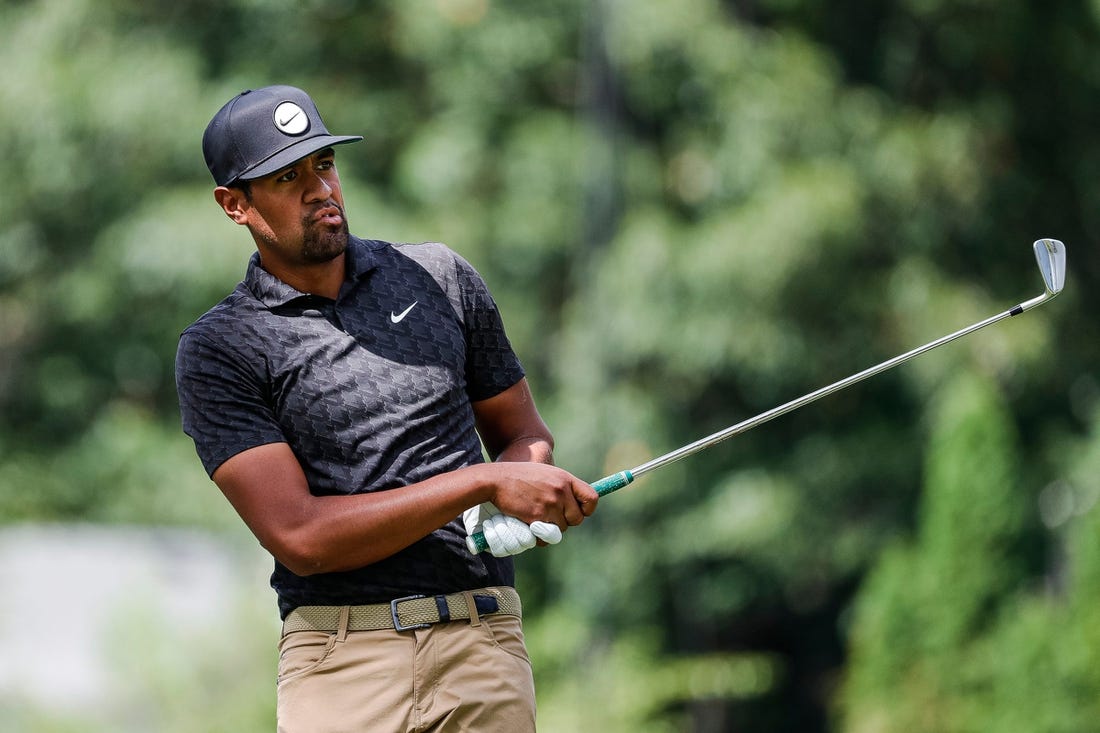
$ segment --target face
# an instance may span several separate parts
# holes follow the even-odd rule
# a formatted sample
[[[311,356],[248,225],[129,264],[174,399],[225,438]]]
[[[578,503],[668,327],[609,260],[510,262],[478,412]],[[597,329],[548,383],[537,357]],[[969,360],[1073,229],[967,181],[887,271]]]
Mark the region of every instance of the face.
[[[340,185],[332,148],[328,148],[305,158],[274,174],[250,181],[251,195],[247,197],[238,189],[218,188],[214,194],[228,215],[238,223],[246,225],[253,234],[266,268],[295,268],[325,263],[341,255],[346,249],[349,235]]]

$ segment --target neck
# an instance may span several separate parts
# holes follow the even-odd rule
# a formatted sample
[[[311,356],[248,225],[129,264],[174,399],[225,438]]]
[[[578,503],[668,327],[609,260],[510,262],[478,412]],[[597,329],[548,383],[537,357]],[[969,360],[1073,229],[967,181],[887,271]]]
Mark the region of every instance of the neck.
[[[321,263],[304,265],[299,263],[293,264],[282,262],[275,258],[265,257],[261,251],[261,264],[267,271],[280,280],[303,293],[312,294],[336,300],[345,277],[345,254],[341,253],[331,260]]]

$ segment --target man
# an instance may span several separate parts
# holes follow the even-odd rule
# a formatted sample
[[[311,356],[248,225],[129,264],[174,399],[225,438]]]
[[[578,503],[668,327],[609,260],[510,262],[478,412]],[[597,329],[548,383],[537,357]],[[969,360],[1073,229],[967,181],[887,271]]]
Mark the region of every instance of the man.
[[[510,556],[542,542],[553,543],[594,511],[598,496],[589,485],[552,464],[552,437],[537,411],[519,362],[508,343],[493,299],[471,265],[441,244],[396,245],[350,236],[333,151],[362,137],[330,135],[309,95],[294,87],[277,86],[243,92],[221,108],[205,130],[202,150],[216,185],[213,196],[229,219],[248,228],[257,247],[242,284],[181,334],[176,369],[183,423],[207,471],[276,563],[272,579],[284,623],[278,677],[279,731],[500,731],[534,731],[534,695]],[[465,542],[471,532],[484,530],[491,552],[475,556]],[[481,445],[495,461],[484,463]]]

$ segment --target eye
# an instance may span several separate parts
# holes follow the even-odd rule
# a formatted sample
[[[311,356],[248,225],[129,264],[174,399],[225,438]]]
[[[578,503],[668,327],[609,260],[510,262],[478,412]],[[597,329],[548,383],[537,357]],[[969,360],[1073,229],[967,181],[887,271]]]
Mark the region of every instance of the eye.
[[[276,181],[281,183],[293,181],[297,176],[297,171],[292,169],[287,171],[278,177]]]

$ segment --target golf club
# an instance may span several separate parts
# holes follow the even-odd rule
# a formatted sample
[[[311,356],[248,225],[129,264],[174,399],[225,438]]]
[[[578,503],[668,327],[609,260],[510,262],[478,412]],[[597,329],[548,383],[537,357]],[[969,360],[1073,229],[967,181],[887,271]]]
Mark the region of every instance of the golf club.
[[[628,485],[644,474],[675,462],[819,399],[900,364],[928,351],[967,335],[1006,318],[1018,315],[1049,301],[1059,294],[1064,286],[1066,257],[1064,243],[1054,239],[1039,239],[1032,244],[1045,286],[1045,292],[1010,309],[938,339],[810,393],[781,405],[630,469],[607,476],[592,484],[601,497]],[[478,552],[486,551],[489,546],[480,532],[471,536]]]

